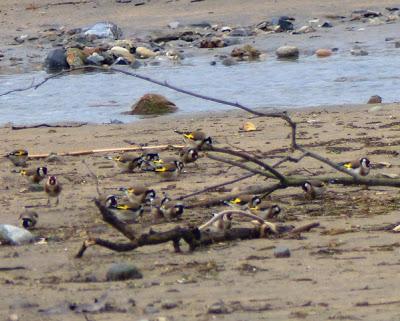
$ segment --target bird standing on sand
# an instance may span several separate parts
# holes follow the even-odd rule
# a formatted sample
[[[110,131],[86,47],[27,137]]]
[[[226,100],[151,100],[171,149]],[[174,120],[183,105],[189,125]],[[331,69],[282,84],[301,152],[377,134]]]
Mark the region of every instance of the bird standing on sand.
[[[369,174],[370,170],[370,161],[368,158],[363,157],[363,158],[358,159],[348,162],[344,162],[339,164],[354,173],[361,176],[366,176]]]
[[[276,204],[269,207],[260,207],[256,210],[251,211],[253,212],[260,217],[265,220],[268,220],[276,217],[281,211],[281,209],[278,204],[277,206]]]
[[[190,141],[195,143],[195,145],[198,150],[205,149],[207,149],[205,147],[213,145],[212,144],[212,138],[202,131],[201,130],[197,130],[190,132],[183,132],[176,130],[175,131],[176,133],[181,134],[183,135],[184,139],[186,139]]]
[[[190,148],[186,148],[181,151],[180,154],[181,159],[184,164],[191,163],[195,162],[198,158],[199,157],[197,149],[189,147]]]
[[[45,167],[39,167],[35,169],[20,170],[22,171],[18,172],[21,174],[19,175],[25,176],[30,183],[34,184],[38,184],[46,177],[47,173],[47,168]]]
[[[257,196],[249,194],[242,194],[244,195],[239,195],[239,196],[229,201],[229,205],[245,206],[247,205],[248,208],[252,210],[257,210],[259,205],[261,204],[261,199]]]
[[[309,200],[313,200],[319,197],[323,196],[324,190],[324,185],[322,182],[315,180],[305,181],[301,186],[302,188],[305,193],[305,198]]]
[[[164,180],[176,180],[183,169],[185,165],[180,161],[176,160],[171,162],[159,164],[152,170],[157,174]]]
[[[129,200],[123,203],[118,202],[116,196],[110,194],[105,201],[105,206],[119,219],[129,224],[136,223],[138,218],[143,215],[144,208],[142,203],[136,202],[130,202]]]
[[[21,167],[25,167],[28,159],[28,151],[23,149],[18,149],[20,150],[16,150],[9,153],[4,157],[6,157],[16,166]]]
[[[168,219],[175,219],[179,217],[183,214],[184,210],[184,205],[181,203],[170,200],[168,197],[164,197],[159,208],[163,216],[164,217]]]
[[[145,203],[149,202],[151,203],[154,199],[156,196],[156,192],[152,189],[149,188],[145,186],[138,185],[136,186],[132,186],[128,188],[120,188],[122,189],[119,189],[124,191],[126,196],[130,202]]]
[[[48,197],[48,201],[47,205],[50,206],[50,197],[55,197],[57,198],[56,203],[56,207],[59,203],[59,196],[62,190],[62,187],[55,176],[50,176],[46,182],[45,185],[45,192],[47,193]]]
[[[130,173],[141,166],[143,162],[143,160],[142,156],[135,155],[131,154],[121,154],[123,155],[119,155],[112,158],[116,164],[119,169],[124,173]]]
[[[33,211],[25,211],[20,215],[19,219],[21,222],[22,226],[26,229],[30,229],[34,227],[37,223],[38,219],[39,218],[37,213]]]

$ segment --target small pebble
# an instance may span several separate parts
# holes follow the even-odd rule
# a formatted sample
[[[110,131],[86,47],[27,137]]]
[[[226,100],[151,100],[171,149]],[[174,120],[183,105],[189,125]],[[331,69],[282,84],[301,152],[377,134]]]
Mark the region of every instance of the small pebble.
[[[143,276],[139,269],[132,265],[124,263],[120,263],[120,264],[117,263],[112,265],[111,266],[107,272],[106,277],[107,281],[118,281],[132,279],[138,279],[143,278]]]
[[[279,246],[274,249],[274,256],[277,258],[286,258],[291,256],[291,254],[289,248],[285,247],[284,247]]]

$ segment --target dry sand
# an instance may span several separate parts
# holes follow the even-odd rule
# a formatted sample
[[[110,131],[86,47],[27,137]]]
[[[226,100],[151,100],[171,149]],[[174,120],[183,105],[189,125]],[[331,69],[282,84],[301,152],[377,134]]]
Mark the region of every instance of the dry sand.
[[[117,188],[143,181],[155,187],[158,193],[163,191],[173,196],[182,195],[209,185],[242,175],[243,171],[201,157],[197,166],[189,166],[177,182],[161,183],[152,173],[120,174],[101,153],[89,156],[63,157],[59,163],[47,163],[50,173],[57,175],[64,187],[60,206],[51,208],[37,207],[41,219],[34,234],[50,238],[47,244],[1,248],[2,267],[22,266],[26,269],[0,273],[1,286],[0,315],[16,312],[22,320],[82,320],[84,316],[71,313],[50,316],[37,311],[65,302],[90,303],[107,291],[111,302],[124,312],[87,315],[89,320],[124,320],[155,319],[160,316],[173,320],[212,320],[215,316],[207,314],[207,306],[222,299],[231,311],[216,318],[230,320],[329,320],[398,320],[399,292],[396,287],[399,244],[398,235],[373,229],[399,221],[397,206],[399,199],[397,189],[329,186],[325,200],[305,202],[300,188],[292,188],[273,194],[271,202],[282,206],[288,223],[298,225],[317,220],[322,226],[299,240],[273,240],[265,239],[219,244],[190,253],[174,254],[171,244],[141,248],[129,253],[116,253],[99,247],[89,248],[82,259],[73,258],[87,234],[112,240],[123,240],[120,235],[102,222],[91,200],[96,195],[95,184],[82,160],[100,177],[100,188],[108,193],[117,193]],[[203,128],[213,136],[218,146],[231,146],[255,153],[270,163],[287,154],[289,128],[282,125],[282,121],[258,118],[251,119],[261,131],[242,133],[238,128],[250,116],[239,111],[210,116],[200,115],[193,118],[171,116],[145,120],[127,125],[87,126],[79,128],[31,129],[16,131],[6,128],[0,129],[0,135],[5,138],[0,147],[1,154],[18,147],[26,147],[31,153],[58,152],[91,148],[129,146],[126,141],[151,145],[180,143],[181,139],[172,129]],[[367,156],[373,163],[372,176],[387,173],[397,174],[400,164],[396,151],[399,144],[399,105],[384,105],[377,111],[368,106],[349,108],[315,109],[293,112],[292,116],[299,124],[299,142],[335,161]],[[4,160],[0,171],[1,185],[2,222],[15,224],[23,205],[40,206],[47,202],[43,192],[26,192],[26,184],[20,176],[11,172],[13,166]],[[124,282],[105,282],[105,271],[113,262],[130,262],[142,270],[144,279]],[[307,158],[298,165],[287,164],[279,168],[283,173],[310,176],[323,173],[332,173],[331,169]],[[209,209],[188,210],[179,224],[203,222],[222,206]],[[288,246],[293,254],[288,260],[273,258],[273,248],[279,245]],[[242,187],[269,183],[261,178],[254,178],[236,185]],[[144,309],[152,303],[158,312],[146,315]],[[178,306],[170,310],[160,307],[169,301]],[[42,165],[43,161],[31,161],[30,166]],[[153,228],[158,229],[174,226],[170,222],[166,227],[159,225]],[[133,299],[136,304],[133,308],[128,299]],[[34,306],[22,308],[28,303]]]

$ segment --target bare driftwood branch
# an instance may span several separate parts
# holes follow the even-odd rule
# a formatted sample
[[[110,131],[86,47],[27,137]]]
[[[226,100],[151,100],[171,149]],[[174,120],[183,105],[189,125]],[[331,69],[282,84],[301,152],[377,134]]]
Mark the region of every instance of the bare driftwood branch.
[[[116,251],[121,252],[131,251],[142,246],[154,245],[172,242],[175,252],[180,252],[180,240],[184,240],[188,244],[191,251],[200,246],[208,245],[216,242],[260,238],[264,238],[270,236],[262,231],[265,225],[272,230],[274,224],[265,221],[256,217],[255,218],[260,221],[261,225],[248,228],[234,228],[223,231],[219,233],[214,233],[202,232],[199,228],[193,227],[183,228],[179,226],[164,232],[156,232],[151,230],[149,233],[145,233],[135,238],[130,231],[126,232],[120,225],[121,221],[119,221],[111,211],[96,200],[95,203],[102,215],[103,219],[115,228],[130,238],[130,242],[124,243],[119,243],[113,242],[99,238],[90,238],[84,241],[76,256],[77,258],[81,258],[87,249],[92,246],[97,245]],[[307,231],[316,226],[315,222],[314,225],[308,224],[309,228],[298,228],[299,231]],[[282,227],[283,231],[293,230],[293,227]],[[229,210],[228,212],[243,212]],[[285,232],[280,234],[284,236]],[[244,213],[248,216],[248,213]]]
[[[185,208],[189,209],[199,207],[208,207],[216,205],[221,205],[225,201],[233,199],[243,194],[243,191],[236,191],[238,192],[227,193],[221,196],[214,197],[188,204],[185,205]],[[257,194],[270,193],[278,189],[285,188],[279,183],[268,186],[264,186],[264,185],[246,189],[246,193],[253,194]]]
[[[199,195],[200,194],[220,188],[246,179],[252,177],[256,175],[255,173],[250,173],[235,179],[227,181],[226,182],[210,186],[198,191],[185,195],[176,198],[176,200],[181,200],[195,196]]]
[[[74,151],[57,153],[56,155],[61,156],[79,156],[92,154],[99,153],[122,152],[136,151],[155,150],[164,150],[172,148],[181,149],[185,147],[184,145],[156,145],[152,146],[141,146],[127,147],[107,148],[99,149]],[[41,154],[29,155],[29,158],[33,159],[46,158],[52,154]]]
[[[222,153],[231,155],[239,157],[247,161],[252,162],[260,166],[269,172],[282,182],[286,181],[285,180],[285,177],[272,166],[269,165],[255,157],[243,152],[230,150],[225,148],[219,148],[214,146],[210,146],[212,147],[207,151]]]

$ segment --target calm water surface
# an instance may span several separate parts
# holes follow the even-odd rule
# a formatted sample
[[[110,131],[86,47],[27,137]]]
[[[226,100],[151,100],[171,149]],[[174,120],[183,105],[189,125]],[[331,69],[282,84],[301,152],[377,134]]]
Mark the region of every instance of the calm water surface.
[[[165,62],[159,66],[148,66],[137,69],[138,73],[202,94],[243,104],[250,107],[277,107],[290,109],[298,107],[365,103],[372,94],[380,94],[386,102],[394,102],[399,100],[400,75],[397,68],[400,64],[400,49],[385,49],[371,52],[368,56],[355,57],[347,53],[338,53],[329,58],[321,59],[314,56],[302,57],[297,61],[280,61],[270,56],[262,62],[241,63],[230,68],[217,63],[216,67],[210,65],[211,57],[206,57],[185,59],[181,66]],[[150,92],[162,94],[177,104],[181,113],[222,110],[230,107],[202,100],[173,91],[139,79],[120,74],[100,73],[91,72],[83,74],[71,74],[52,80],[35,90],[15,93],[0,98],[0,124],[11,122],[17,124],[50,123],[64,121],[85,121],[93,123],[107,123],[113,120],[128,122],[138,120],[133,116],[120,114],[130,109],[131,105],[144,94]],[[24,87],[32,83],[33,79],[37,82],[46,77],[45,71],[36,73],[0,76],[0,93],[15,88]]]

